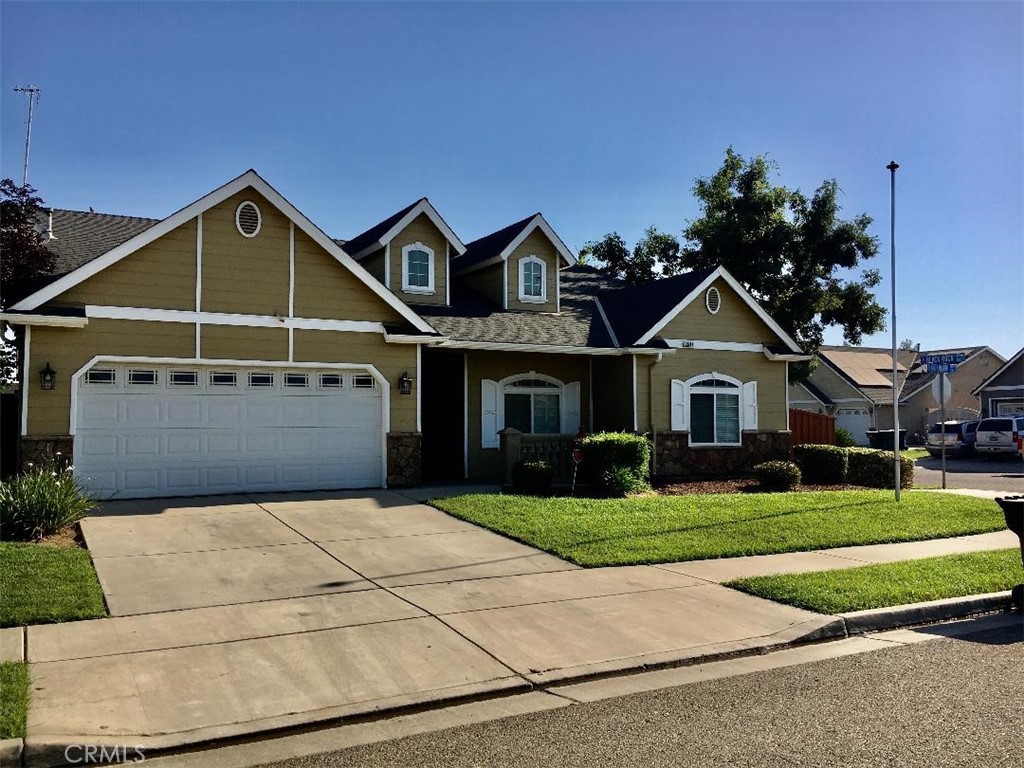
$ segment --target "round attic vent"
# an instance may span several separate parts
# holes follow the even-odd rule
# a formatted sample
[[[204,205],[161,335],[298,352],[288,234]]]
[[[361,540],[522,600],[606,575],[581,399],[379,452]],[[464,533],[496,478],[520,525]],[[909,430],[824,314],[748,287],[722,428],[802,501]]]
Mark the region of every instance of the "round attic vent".
[[[706,293],[706,307],[711,314],[717,314],[721,305],[721,298],[719,290],[715,287],[710,287]]]
[[[260,211],[256,204],[250,201],[243,201],[236,210],[236,226],[241,234],[248,238],[254,237],[260,232],[262,220]]]

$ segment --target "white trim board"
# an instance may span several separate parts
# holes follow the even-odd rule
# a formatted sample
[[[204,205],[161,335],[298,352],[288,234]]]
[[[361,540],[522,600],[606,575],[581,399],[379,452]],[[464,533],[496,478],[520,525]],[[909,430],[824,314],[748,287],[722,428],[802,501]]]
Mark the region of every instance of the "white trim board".
[[[527,223],[519,234],[498,254],[483,261],[460,270],[456,261],[456,274],[469,274],[502,261],[507,262],[511,255],[533,231],[539,228],[545,235],[568,266],[576,265],[578,259],[555,232],[553,228],[547,223],[542,214],[538,213]]]
[[[718,267],[637,341],[636,344],[646,344],[672,320],[680,311],[700,296],[719,278],[723,279],[733,290],[777,336],[782,341],[796,354],[804,354],[797,344],[767,313],[737,280],[732,277],[724,267]]]
[[[338,262],[348,269],[380,298],[421,331],[434,332],[429,324],[383,286],[339,246],[254,171],[251,169],[182,209],[155,224],[143,232],[75,270],[17,303],[12,310],[32,310],[112,265],[244,189],[251,187],[277,208]]]
[[[759,343],[731,342],[700,340],[668,339],[663,339],[670,348],[681,349],[689,348],[703,350],[763,353],[765,349],[764,345]]]
[[[328,319],[223,313],[94,305],[87,305],[85,309],[87,318],[180,323],[194,323],[206,325],[217,325],[298,329],[374,333],[384,333],[384,324],[373,321],[357,321]]]
[[[523,344],[484,342],[453,340],[450,339],[437,344],[438,347],[445,348],[477,350],[489,350],[511,352],[526,352],[572,354],[602,356],[615,356],[627,354],[626,350],[605,348],[573,347],[569,346],[534,344]]]
[[[27,435],[28,416],[29,410],[28,406],[30,359],[31,339],[31,326],[26,326],[25,331],[25,337],[23,343],[23,368],[21,376],[21,398],[22,402],[21,409],[21,418],[20,431],[21,436]]]
[[[379,239],[379,245],[384,246],[407,227],[421,214],[425,214],[440,231],[449,243],[455,246],[456,251],[460,255],[465,253],[466,247],[461,240],[447,224],[427,198],[422,198],[410,211]]]
[[[981,391],[986,388],[988,384],[1014,365],[1019,360],[1024,356],[1024,348],[1023,348],[1002,365],[990,376],[974,389],[971,392],[972,395],[978,395]]]

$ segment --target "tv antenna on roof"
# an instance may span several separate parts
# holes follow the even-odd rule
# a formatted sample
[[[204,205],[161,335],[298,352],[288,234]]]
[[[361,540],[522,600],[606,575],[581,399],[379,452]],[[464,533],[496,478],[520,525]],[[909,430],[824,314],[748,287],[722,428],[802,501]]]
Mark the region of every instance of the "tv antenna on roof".
[[[38,102],[41,89],[34,86],[16,86],[12,88],[16,92],[28,94],[29,100],[26,139],[24,157],[23,180],[23,186],[27,186],[28,182],[28,176],[30,145],[31,131],[35,104]]]

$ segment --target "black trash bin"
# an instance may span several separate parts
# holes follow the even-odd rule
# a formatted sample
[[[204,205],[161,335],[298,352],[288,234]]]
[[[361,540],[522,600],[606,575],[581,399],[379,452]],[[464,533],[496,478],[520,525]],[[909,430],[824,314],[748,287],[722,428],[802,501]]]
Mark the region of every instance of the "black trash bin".
[[[869,443],[869,447],[875,449],[892,451],[894,430],[870,430],[866,432]],[[906,429],[900,429],[899,434],[900,450],[906,450]]]
[[[1024,566],[1024,495],[1017,495],[994,499],[1003,512],[1007,528],[1017,534],[1020,544],[1022,564]],[[1013,588],[1013,603],[1019,609],[1024,610],[1024,583]]]

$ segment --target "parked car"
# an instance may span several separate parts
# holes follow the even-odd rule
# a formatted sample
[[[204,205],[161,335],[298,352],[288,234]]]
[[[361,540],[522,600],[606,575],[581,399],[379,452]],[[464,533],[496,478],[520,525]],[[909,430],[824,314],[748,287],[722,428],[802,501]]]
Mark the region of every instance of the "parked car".
[[[1019,442],[1024,435],[1024,416],[1011,416],[1009,417],[991,417],[982,420],[978,427],[976,437],[976,449],[980,454],[995,455],[1015,455],[1020,451]]]
[[[941,456],[943,442],[945,442],[947,456],[962,456],[973,455],[975,451],[976,436],[980,421],[948,421],[930,426],[926,437],[925,446],[931,456],[936,457]]]

